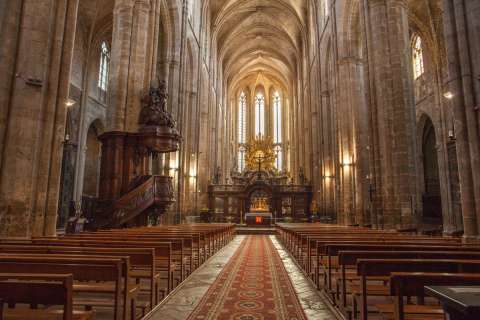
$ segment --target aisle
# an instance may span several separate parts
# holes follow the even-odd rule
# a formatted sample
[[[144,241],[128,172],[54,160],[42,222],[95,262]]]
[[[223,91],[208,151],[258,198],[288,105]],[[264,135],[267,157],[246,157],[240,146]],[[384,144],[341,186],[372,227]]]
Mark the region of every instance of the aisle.
[[[314,287],[304,276],[274,236],[259,235],[238,236],[192,275],[147,317],[148,320],[221,320],[225,319],[232,320],[331,320],[335,318]]]
[[[252,320],[263,319],[267,320],[286,319],[296,319],[301,320],[306,318],[280,257],[268,236],[249,236],[243,242],[232,258],[189,319],[194,320],[202,319],[235,320]]]

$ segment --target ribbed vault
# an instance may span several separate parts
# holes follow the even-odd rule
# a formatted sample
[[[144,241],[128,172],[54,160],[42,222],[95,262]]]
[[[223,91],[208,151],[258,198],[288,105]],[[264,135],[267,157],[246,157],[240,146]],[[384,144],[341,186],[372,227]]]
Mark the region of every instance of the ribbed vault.
[[[306,0],[210,0],[210,7],[212,18],[214,41],[216,45],[220,67],[229,92],[236,92],[239,85],[245,85],[247,79],[257,79],[256,75],[260,74],[281,85],[288,90],[291,89],[293,79],[297,79],[297,66],[305,36]]]

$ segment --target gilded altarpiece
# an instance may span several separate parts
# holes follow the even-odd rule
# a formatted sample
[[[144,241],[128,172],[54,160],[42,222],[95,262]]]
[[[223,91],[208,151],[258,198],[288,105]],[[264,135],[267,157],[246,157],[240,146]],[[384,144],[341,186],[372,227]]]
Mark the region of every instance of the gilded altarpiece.
[[[312,198],[312,187],[302,178],[303,184],[295,184],[287,172],[279,171],[275,168],[275,154],[273,150],[273,142],[268,138],[260,139],[256,138],[246,145],[245,169],[240,173],[237,168],[233,168],[227,184],[219,183],[219,177],[213,177],[213,183],[209,185],[208,191],[209,195],[209,212],[214,221],[221,222],[227,221],[237,223],[244,223],[245,214],[253,212],[268,212],[272,213],[274,221],[307,221],[310,215],[310,206]]]

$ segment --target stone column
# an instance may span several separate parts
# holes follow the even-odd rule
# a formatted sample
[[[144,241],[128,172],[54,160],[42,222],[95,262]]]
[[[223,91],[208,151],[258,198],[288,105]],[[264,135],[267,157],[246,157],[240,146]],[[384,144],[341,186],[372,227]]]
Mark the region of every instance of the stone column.
[[[150,1],[146,0],[116,0],[114,10],[113,19],[112,54],[110,66],[110,77],[109,81],[110,95],[109,107],[107,112],[108,128],[109,131],[136,131],[138,118],[141,106],[141,99],[150,84],[145,82],[145,72],[148,67],[147,54],[147,42],[149,29],[150,5]]]
[[[11,83],[7,108],[9,110],[3,138],[4,142],[0,167],[0,236],[19,237],[54,235],[58,205],[62,152],[65,129],[66,113],[66,102],[68,97],[70,72],[72,61],[78,5],[78,0],[49,1],[45,0],[24,0],[18,20],[13,18],[11,28],[5,30],[16,44],[16,60],[8,60],[0,62],[0,68],[4,67],[3,63],[8,63],[16,76]]]
[[[125,128],[125,106],[127,99],[129,63],[129,59],[131,52],[131,45],[133,18],[133,0],[116,0],[113,15],[113,26],[112,43],[111,58],[109,70],[109,107],[107,111],[107,131],[123,131]]]
[[[141,100],[150,86],[148,74],[147,76],[149,63],[148,58],[148,46],[149,34],[150,6],[150,0],[135,0],[135,4],[133,10],[132,41],[131,45],[130,62],[128,84],[128,95],[125,115],[126,119],[125,123],[126,125],[125,130],[129,132],[137,131],[138,127],[138,118],[141,108]]]
[[[343,216],[343,223],[349,225],[357,223],[355,215],[354,198],[354,182],[356,166],[356,160],[354,146],[354,110],[359,106],[355,104],[355,85],[356,80],[353,75],[355,70],[355,61],[353,57],[345,57],[338,62],[339,81],[338,112],[338,134],[340,166],[341,197],[342,199],[339,214]]]
[[[414,131],[415,118],[413,105],[411,59],[409,44],[408,7],[405,0],[370,0],[369,5],[369,15],[371,38],[372,58],[374,83],[376,115],[375,119],[379,141],[379,145],[375,147],[377,160],[380,164],[381,186],[380,192],[383,202],[384,227],[389,228],[410,226],[414,223],[416,187],[415,182],[416,169],[415,158],[416,147]]]
[[[2,44],[0,48],[0,147],[2,150],[8,123],[8,115],[11,96],[10,95],[15,77],[15,61],[18,48],[18,39],[20,28],[20,20],[22,16],[22,1],[5,1],[0,4],[0,25],[3,27],[0,30],[0,43]],[[2,156],[0,153],[0,162]]]
[[[464,19],[468,17],[475,19],[465,13],[465,3],[473,3],[469,1],[457,0],[444,0],[444,25],[448,65],[448,77],[445,87],[455,95],[451,102],[453,108],[457,155],[464,230],[464,237],[470,239],[478,236],[480,219],[479,215],[480,203],[480,173],[478,169],[480,165],[479,141],[477,115],[474,109],[477,106],[475,100],[470,57],[474,53],[470,51],[467,31],[469,22]]]

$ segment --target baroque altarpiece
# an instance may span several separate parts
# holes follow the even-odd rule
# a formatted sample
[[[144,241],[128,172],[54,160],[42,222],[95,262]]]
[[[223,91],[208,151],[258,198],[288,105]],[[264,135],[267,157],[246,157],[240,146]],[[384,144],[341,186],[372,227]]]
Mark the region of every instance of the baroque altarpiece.
[[[301,171],[299,178],[296,184],[288,172],[280,171],[275,168],[275,158],[274,145],[272,139],[267,137],[257,137],[246,144],[245,168],[241,171],[234,167],[226,184],[220,183],[219,170],[213,178],[208,190],[209,196],[209,214],[216,221],[227,221],[237,223],[244,223],[245,214],[259,212],[271,213],[274,221],[307,221],[310,215],[310,206],[312,199],[312,188]]]

